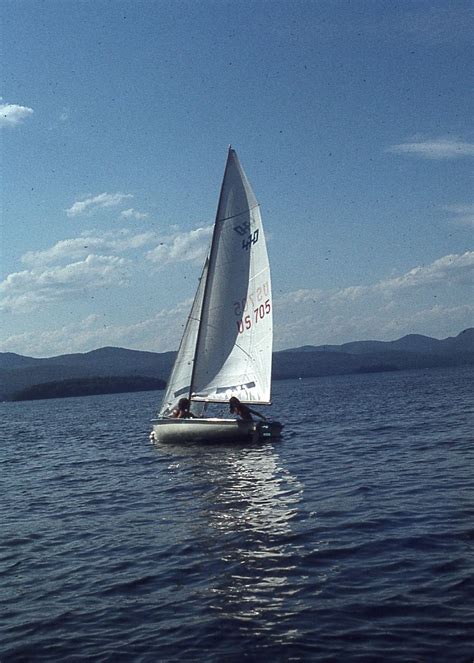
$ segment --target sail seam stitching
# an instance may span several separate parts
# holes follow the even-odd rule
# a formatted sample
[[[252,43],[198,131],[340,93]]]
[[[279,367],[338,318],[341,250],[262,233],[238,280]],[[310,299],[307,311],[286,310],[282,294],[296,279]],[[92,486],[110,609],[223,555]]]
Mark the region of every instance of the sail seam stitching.
[[[216,221],[221,222],[226,221],[243,215],[255,209],[260,207],[260,204],[257,203],[255,206],[249,208],[238,214],[233,215],[219,219]]]

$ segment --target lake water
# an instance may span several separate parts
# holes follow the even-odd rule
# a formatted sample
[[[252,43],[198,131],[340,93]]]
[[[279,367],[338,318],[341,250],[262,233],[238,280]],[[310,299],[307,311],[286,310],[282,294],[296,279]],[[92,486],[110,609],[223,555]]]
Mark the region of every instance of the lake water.
[[[279,382],[274,385],[273,414],[286,423],[282,440],[254,445],[152,446],[147,437],[161,392],[152,392],[1,404],[0,605],[0,661],[216,661],[430,662],[471,662],[473,658],[474,610],[474,476],[472,426],[472,368],[377,374]]]

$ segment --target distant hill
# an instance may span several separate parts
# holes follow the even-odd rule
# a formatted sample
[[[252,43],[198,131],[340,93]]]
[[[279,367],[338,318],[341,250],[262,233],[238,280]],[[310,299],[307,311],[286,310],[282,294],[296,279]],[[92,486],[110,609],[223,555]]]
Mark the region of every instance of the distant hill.
[[[27,357],[11,353],[0,353],[0,400],[10,400],[13,394],[36,385],[67,380],[88,379],[102,377],[144,377],[160,379],[166,381],[171,369],[176,353],[172,352],[162,353],[156,353],[109,347],[105,347],[91,352],[64,355],[48,358],[37,358]]]
[[[463,352],[474,352],[474,328],[468,328],[455,337],[451,337],[441,340],[422,335],[414,334],[407,335],[395,341],[358,341],[337,345],[305,346],[287,351],[293,352],[342,352],[350,354],[362,354],[397,351],[416,352],[426,354],[447,354]]]
[[[440,340],[421,335],[409,335],[394,341],[357,341],[339,345],[305,346],[273,353],[273,376],[275,380],[299,377],[315,377],[327,375],[464,365],[474,365],[474,328],[468,328],[457,336]],[[89,352],[64,355],[48,358],[34,358],[11,353],[0,353],[0,399],[9,401],[16,392],[47,383],[71,380],[106,378],[152,378],[167,381],[176,352],[159,353],[147,352],[113,347],[105,347]]]
[[[469,328],[456,336],[441,340],[421,335],[409,335],[395,341],[356,341],[339,345],[305,346],[275,353],[273,359],[274,379],[281,379],[293,377],[315,377],[334,374],[359,373],[387,370],[401,370],[450,366],[474,365],[474,328]]]

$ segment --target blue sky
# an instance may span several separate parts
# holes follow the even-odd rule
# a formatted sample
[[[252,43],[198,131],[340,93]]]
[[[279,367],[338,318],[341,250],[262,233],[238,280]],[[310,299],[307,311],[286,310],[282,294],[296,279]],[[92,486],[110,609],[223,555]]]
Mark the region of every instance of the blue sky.
[[[135,2],[12,0],[2,3],[3,61],[0,117],[2,148],[1,350],[41,357],[111,345],[156,351],[176,350],[208,245],[228,144],[234,145],[261,204],[272,268],[276,349],[371,338],[389,341],[411,332],[443,338],[473,325],[473,235],[472,166],[474,147],[471,123],[472,9],[467,1],[424,2],[342,1],[220,0]]]

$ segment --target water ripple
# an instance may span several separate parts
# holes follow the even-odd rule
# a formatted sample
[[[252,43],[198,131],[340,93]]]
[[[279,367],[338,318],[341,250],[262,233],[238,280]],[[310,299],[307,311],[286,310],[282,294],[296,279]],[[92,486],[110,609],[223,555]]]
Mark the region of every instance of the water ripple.
[[[281,404],[279,415],[285,422],[285,436],[280,442],[250,445],[156,447],[148,443],[146,418],[155,408],[156,393],[3,404],[0,468],[7,489],[0,507],[0,563],[2,632],[0,659],[7,661],[186,661],[234,662],[245,660],[354,662],[469,661],[471,654],[470,634],[474,632],[472,543],[474,539],[471,414],[468,404],[472,371],[460,370],[355,376],[276,383],[274,401]],[[301,420],[300,413],[317,410],[310,419]]]

